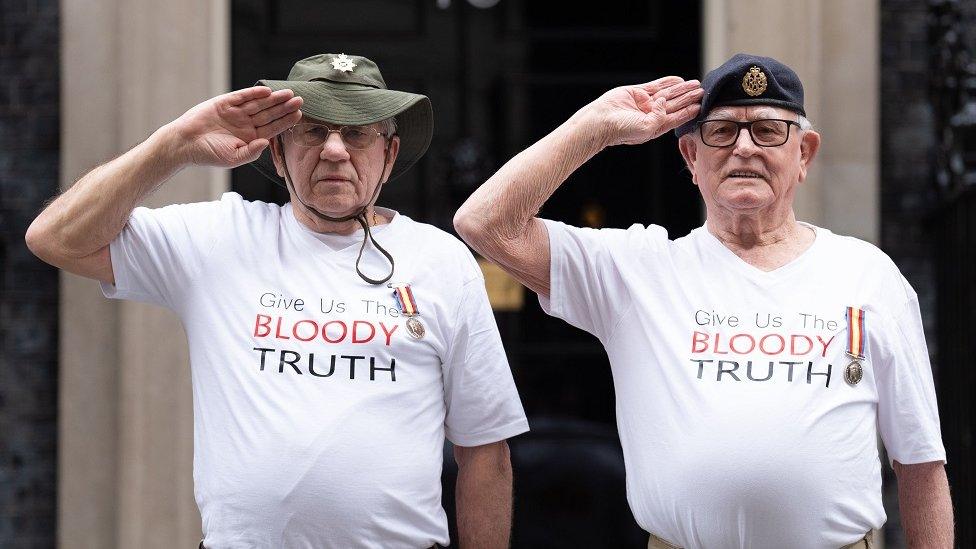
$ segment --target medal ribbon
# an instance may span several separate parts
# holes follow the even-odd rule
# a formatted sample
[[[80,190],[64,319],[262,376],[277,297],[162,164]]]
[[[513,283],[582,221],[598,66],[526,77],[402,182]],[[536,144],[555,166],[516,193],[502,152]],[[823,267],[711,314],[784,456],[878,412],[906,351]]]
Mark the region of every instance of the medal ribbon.
[[[405,315],[410,316],[418,315],[419,313],[412,291],[409,285],[394,285],[394,295],[399,305],[401,310]]]
[[[854,358],[860,359],[864,359],[864,317],[865,313],[862,309],[854,307],[847,307],[848,337],[848,345],[847,354]]]

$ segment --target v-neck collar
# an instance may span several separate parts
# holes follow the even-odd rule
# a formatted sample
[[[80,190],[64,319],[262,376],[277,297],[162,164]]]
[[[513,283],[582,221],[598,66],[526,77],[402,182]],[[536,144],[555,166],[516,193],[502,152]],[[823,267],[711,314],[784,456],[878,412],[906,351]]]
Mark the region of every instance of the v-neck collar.
[[[316,253],[322,253],[324,249],[343,255],[350,254],[357,255],[362,244],[364,234],[364,230],[361,228],[349,234],[318,233],[310,229],[297,220],[293,211],[293,206],[289,203],[282,207],[283,221],[289,232],[295,235],[297,239]],[[401,215],[394,210],[378,207],[374,210],[390,219],[389,223],[379,225],[369,228],[374,237],[380,237],[389,232],[394,225],[401,223]],[[367,254],[372,246],[367,244]]]
[[[717,253],[721,260],[749,279],[763,285],[774,284],[789,278],[802,269],[818,254],[824,240],[829,237],[831,231],[803,222],[797,222],[802,226],[811,228],[815,234],[815,241],[804,251],[787,263],[771,271],[765,271],[750,264],[737,255],[708,230],[707,225],[703,225],[695,230],[702,232],[701,240],[712,252]]]

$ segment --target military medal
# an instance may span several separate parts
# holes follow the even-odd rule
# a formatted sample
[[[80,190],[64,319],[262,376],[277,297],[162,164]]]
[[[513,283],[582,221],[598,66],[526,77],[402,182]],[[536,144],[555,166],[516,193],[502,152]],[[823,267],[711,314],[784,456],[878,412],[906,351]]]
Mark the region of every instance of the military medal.
[[[426,330],[419,318],[419,312],[411,289],[408,284],[400,285],[389,284],[389,287],[393,288],[394,297],[401,312],[407,317],[406,324],[406,329],[409,335],[415,339],[421,339],[425,336]]]
[[[853,359],[847,366],[844,373],[845,380],[852,386],[857,385],[861,380],[863,376],[863,369],[861,362],[865,358],[863,353],[864,349],[864,310],[854,307],[847,307],[848,334],[846,354]]]
[[[423,325],[417,318],[413,317],[408,317],[406,323],[406,327],[408,332],[410,336],[416,339],[420,339],[424,337],[425,333],[425,329]]]

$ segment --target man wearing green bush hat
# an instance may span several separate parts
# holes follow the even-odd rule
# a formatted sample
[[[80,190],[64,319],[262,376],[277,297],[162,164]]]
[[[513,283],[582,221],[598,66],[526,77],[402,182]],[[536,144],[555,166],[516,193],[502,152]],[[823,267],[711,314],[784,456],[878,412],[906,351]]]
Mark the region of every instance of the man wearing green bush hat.
[[[488,301],[481,272],[467,248],[451,235],[375,204],[383,185],[395,179],[422,157],[432,138],[432,109],[427,96],[388,89],[375,62],[360,56],[324,53],[296,62],[286,80],[260,80],[257,86],[221,95],[197,105],[129,151],[89,172],[38,216],[25,235],[31,251],[53,266],[100,281],[107,297],[148,302],[170,308],[181,318],[189,343],[194,409],[194,488],[203,523],[203,547],[338,547],[426,548],[450,543],[440,484],[444,437],[453,442],[459,467],[457,499],[460,546],[507,547],[511,528],[512,474],[506,439],[528,429]],[[284,206],[250,201],[230,192],[217,201],[149,209],[135,206],[180,169],[192,165],[232,168],[247,163],[288,189],[291,201]]]

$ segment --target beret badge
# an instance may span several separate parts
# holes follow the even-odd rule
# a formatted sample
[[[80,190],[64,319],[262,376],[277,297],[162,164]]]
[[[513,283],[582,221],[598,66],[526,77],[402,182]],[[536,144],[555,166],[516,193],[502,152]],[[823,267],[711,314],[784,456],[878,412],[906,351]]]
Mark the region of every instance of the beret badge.
[[[753,97],[761,95],[767,89],[767,79],[765,74],[756,66],[752,66],[742,79],[742,87],[746,94]]]

